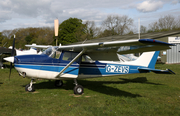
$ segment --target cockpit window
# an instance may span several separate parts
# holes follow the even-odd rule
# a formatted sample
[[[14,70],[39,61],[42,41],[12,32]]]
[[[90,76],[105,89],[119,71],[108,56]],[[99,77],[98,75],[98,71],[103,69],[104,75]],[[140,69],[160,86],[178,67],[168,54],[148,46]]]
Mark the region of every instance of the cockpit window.
[[[59,58],[61,54],[61,52],[59,51],[55,51],[50,54],[52,55],[49,55],[49,57],[57,59],[59,59]]]
[[[61,52],[60,51],[56,51],[53,58],[58,59],[59,59],[59,58],[61,54]]]
[[[44,51],[43,52],[42,54],[48,55],[49,56],[52,52],[52,47],[50,47]]]
[[[49,48],[45,50],[42,54],[48,55],[49,57],[59,59],[59,58],[61,54],[61,52],[56,50],[56,47],[49,47]]]

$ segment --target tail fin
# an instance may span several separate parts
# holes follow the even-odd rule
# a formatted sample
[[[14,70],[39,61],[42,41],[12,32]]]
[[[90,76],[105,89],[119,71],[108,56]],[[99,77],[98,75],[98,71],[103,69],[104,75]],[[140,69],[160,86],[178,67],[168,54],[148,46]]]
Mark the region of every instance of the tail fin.
[[[136,65],[144,66],[145,68],[142,67],[137,69],[141,72],[149,72],[151,71],[155,73],[162,74],[175,74],[172,70],[168,69],[164,70],[155,69],[155,65],[159,54],[161,52],[160,51],[156,51],[152,52],[144,52],[137,60],[132,63]]]
[[[144,52],[137,60],[133,61],[133,64],[136,65],[144,66],[148,68],[155,68],[155,66],[158,56],[160,52],[161,51],[154,51],[152,52]]]

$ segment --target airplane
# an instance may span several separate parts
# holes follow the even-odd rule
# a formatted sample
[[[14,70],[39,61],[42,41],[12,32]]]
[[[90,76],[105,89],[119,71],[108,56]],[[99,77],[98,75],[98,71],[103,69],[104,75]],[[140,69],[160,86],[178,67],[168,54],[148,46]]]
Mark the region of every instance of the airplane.
[[[31,46],[29,50],[22,50],[14,49],[16,50],[16,54],[17,56],[20,55],[24,55],[37,54],[41,54],[43,52],[39,51],[38,53],[38,50],[36,48],[32,47]],[[9,49],[12,49],[12,46],[10,46]],[[31,44],[34,46],[36,46],[36,44]],[[26,45],[25,44],[25,46],[26,46]],[[27,47],[28,47],[28,46],[27,45]]]
[[[0,48],[0,68],[3,69],[3,58],[11,55],[12,50],[7,48],[1,47]]]
[[[163,70],[155,69],[156,60],[159,54],[159,50],[170,49],[169,45],[170,47],[175,45],[164,42],[152,39],[134,39],[132,40],[113,41],[107,42],[101,42],[82,44],[69,45],[49,46],[37,45],[33,46],[32,44],[28,46],[39,48],[43,48],[41,47],[48,48],[41,54],[14,56],[4,58],[4,60],[14,63],[14,67],[18,72],[20,76],[26,77],[31,79],[30,84],[26,85],[25,90],[29,92],[36,91],[32,82],[36,79],[40,79],[55,80],[55,87],[63,87],[63,80],[74,79],[75,86],[73,90],[74,90],[74,94],[78,94],[80,95],[84,93],[84,89],[83,86],[77,83],[77,79],[100,77],[120,75],[139,73],[145,73],[152,72],[160,74],[176,74],[169,69]],[[117,53],[122,54],[138,53],[139,52],[144,52],[137,60],[125,62],[117,62],[118,58]]]
[[[135,60],[139,58],[133,54],[125,54],[123,55],[117,54],[118,57],[120,62],[134,61]],[[162,57],[158,56],[157,60],[161,60],[161,58]]]
[[[117,54],[119,61],[122,62],[133,61],[137,59],[138,57],[133,54],[125,54],[123,55]]]
[[[12,46],[11,46],[8,48],[0,47],[0,68],[3,69],[3,58],[8,56],[9,55],[10,57],[12,50]],[[38,52],[36,48],[31,47],[29,50],[25,50],[21,51],[22,50],[15,49],[15,53],[14,51],[15,55],[19,56],[17,55],[24,55],[35,54],[39,54],[43,53],[40,51]],[[37,44],[33,44],[31,45],[35,45]]]

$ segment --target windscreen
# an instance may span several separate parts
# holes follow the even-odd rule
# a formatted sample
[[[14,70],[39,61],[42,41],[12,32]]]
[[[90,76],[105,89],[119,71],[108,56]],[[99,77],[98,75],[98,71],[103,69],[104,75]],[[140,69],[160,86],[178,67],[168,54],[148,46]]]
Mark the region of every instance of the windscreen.
[[[45,50],[42,54],[48,55],[49,57],[58,59],[60,56],[61,52],[56,50],[56,47],[49,47],[49,48]]]

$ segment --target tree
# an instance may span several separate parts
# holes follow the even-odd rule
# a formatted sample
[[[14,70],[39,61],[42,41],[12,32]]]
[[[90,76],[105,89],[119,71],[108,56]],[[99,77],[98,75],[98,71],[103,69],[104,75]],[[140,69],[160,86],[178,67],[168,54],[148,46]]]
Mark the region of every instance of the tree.
[[[121,16],[115,15],[109,15],[102,23],[102,27],[104,27],[104,31],[103,35],[109,36],[116,35],[123,35],[129,32],[130,31],[130,27],[133,25],[133,19],[130,18],[126,15]]]
[[[127,35],[131,35],[135,33],[131,30],[127,33]]]
[[[68,44],[76,42],[80,40],[81,40],[82,35],[86,34],[85,33],[85,28],[83,27],[86,27],[82,24],[82,20],[80,19],[74,18],[70,18],[62,22],[59,26],[59,30],[58,41],[62,44]]]
[[[11,37],[12,30],[3,30],[2,33],[4,36],[10,39]]]
[[[86,30],[87,37],[86,37],[88,40],[93,39],[96,37],[97,37],[98,34],[97,29],[97,28],[94,21],[87,21],[85,22]]]
[[[175,17],[171,16],[172,15],[168,15],[163,17],[162,17],[158,20],[158,24],[160,29],[166,29],[171,30],[176,26]]]
[[[7,43],[5,47],[13,46],[12,45],[12,44],[11,40],[14,34],[16,35],[16,42],[15,44],[16,48],[21,48],[25,49],[26,48],[25,45],[28,44],[37,43],[35,44],[49,45],[53,44],[53,33],[54,35],[53,26],[51,29],[50,27],[36,28],[28,27],[30,28],[20,28],[12,30],[6,30],[2,32],[3,36],[4,34],[6,38],[7,38],[9,39],[4,39],[3,42]]]
[[[102,23],[103,28],[104,27],[106,33],[107,31],[107,34],[104,34],[108,36],[113,35],[117,35],[118,33],[114,30],[117,30],[118,25],[119,27],[120,21],[121,21],[119,16],[115,16],[114,14],[114,16],[111,15],[107,16],[107,17]]]
[[[6,37],[2,40],[2,44],[6,46],[3,46],[7,48],[11,46],[12,46],[13,42],[13,38],[14,38],[12,35],[10,39]]]
[[[147,32],[147,28],[145,26],[141,25],[140,29],[140,33],[146,33]]]
[[[158,22],[154,22],[150,24],[149,23],[149,28],[148,32],[158,32],[159,30]]]
[[[2,40],[2,46],[8,48],[9,46],[12,46],[12,44],[10,45],[9,39],[6,37]]]
[[[180,21],[180,20],[177,20],[176,20],[174,16],[170,15],[166,15],[166,16],[159,18],[159,20],[151,23],[150,25],[149,23],[149,28],[148,32],[155,32],[168,31],[176,29],[180,29],[179,21]]]
[[[30,44],[32,40],[33,36],[31,33],[29,36],[28,34],[25,38],[27,44]]]
[[[105,29],[102,33],[101,31],[98,37],[101,37],[99,38],[104,37],[112,36],[112,31],[110,30]]]
[[[0,32],[0,46],[4,46],[2,44],[3,37],[2,32]]]
[[[133,25],[133,19],[127,17],[129,16],[125,15],[123,16],[121,16],[121,20],[119,25],[118,28],[118,33],[121,35],[123,35],[129,31],[131,26]]]
[[[179,15],[177,21],[177,25],[176,29],[180,29],[180,17]]]
[[[75,39],[75,40],[80,41],[85,41],[87,39],[88,35],[87,31],[86,30],[87,28],[85,24],[82,24],[82,25],[78,27],[75,31],[73,35]]]

